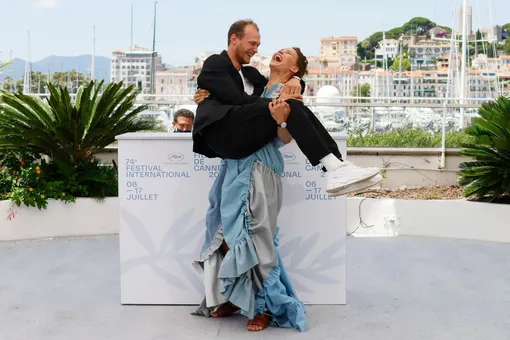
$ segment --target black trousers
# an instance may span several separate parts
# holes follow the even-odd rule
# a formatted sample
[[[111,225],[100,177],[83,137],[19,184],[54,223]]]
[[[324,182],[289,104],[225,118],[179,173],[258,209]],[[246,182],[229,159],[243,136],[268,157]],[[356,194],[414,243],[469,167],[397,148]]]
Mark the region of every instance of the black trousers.
[[[268,105],[271,100],[260,100],[255,103],[235,107],[229,111],[225,117],[204,129],[202,135],[210,148],[223,158],[236,159],[247,157],[272,141],[277,135],[278,126],[272,117]],[[341,154],[335,141],[311,110],[299,101],[289,100],[291,112],[287,120],[287,128],[301,150],[313,166],[318,165],[320,159],[331,153],[342,160]]]

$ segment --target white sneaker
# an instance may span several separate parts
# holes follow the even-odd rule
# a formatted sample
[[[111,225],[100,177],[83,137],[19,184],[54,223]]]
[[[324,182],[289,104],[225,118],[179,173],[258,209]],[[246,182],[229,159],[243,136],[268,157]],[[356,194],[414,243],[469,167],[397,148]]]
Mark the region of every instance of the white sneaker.
[[[338,196],[345,195],[351,193],[358,192],[371,187],[381,182],[383,179],[382,175],[378,174],[377,175],[367,180],[362,181],[351,185],[346,187],[346,188],[333,192],[328,195],[332,196]]]
[[[350,162],[342,162],[342,166],[334,171],[327,171],[326,173],[327,183],[326,188],[326,192],[333,193],[340,190],[345,189],[349,186],[362,181],[367,180],[379,174],[380,170],[377,168],[362,168],[357,166]]]

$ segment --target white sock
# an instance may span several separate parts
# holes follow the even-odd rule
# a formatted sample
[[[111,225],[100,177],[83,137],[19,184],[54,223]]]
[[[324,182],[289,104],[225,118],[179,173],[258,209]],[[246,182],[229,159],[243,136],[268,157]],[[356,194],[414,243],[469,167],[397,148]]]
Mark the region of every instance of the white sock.
[[[331,153],[324,157],[325,158],[320,159],[320,163],[325,167],[327,171],[333,171],[341,167],[342,163],[334,154]]]

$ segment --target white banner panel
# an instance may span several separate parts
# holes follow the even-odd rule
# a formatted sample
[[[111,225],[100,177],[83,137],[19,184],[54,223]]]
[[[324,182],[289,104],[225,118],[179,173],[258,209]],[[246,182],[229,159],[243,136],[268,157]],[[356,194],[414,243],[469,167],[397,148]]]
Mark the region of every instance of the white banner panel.
[[[188,134],[151,134],[141,133],[118,136],[120,252],[121,270],[121,303],[126,304],[199,304],[203,297],[203,286],[201,276],[191,265],[201,248],[205,230],[205,214],[208,207],[208,193],[219,170],[220,159],[209,159],[192,152],[192,139]],[[346,243],[346,197],[329,197],[325,191],[325,176],[319,167],[312,167],[294,142],[280,149],[285,159],[284,188],[284,202],[278,223],[281,235],[280,250],[287,270],[298,292],[299,298],[308,304],[346,304]],[[346,155],[346,140],[343,134],[332,134],[337,141],[342,154]]]

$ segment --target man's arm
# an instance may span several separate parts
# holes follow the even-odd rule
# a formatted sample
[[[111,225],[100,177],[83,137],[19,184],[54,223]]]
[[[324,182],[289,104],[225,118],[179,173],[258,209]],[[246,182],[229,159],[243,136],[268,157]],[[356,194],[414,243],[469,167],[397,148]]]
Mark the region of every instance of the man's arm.
[[[213,99],[223,104],[239,105],[251,103],[261,99],[260,97],[247,95],[245,92],[241,92],[235,83],[234,79],[230,76],[229,71],[230,66],[220,55],[213,55],[205,61],[197,81],[198,88],[208,90],[211,94],[210,99]]]

